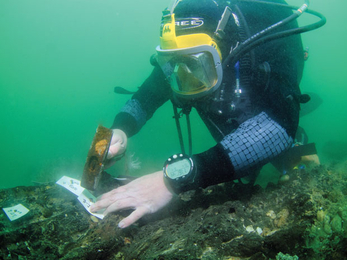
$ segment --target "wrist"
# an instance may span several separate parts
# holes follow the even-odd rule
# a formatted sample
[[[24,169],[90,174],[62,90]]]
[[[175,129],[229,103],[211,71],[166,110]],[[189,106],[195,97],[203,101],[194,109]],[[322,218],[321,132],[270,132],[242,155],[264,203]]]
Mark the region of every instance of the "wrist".
[[[196,182],[197,174],[197,169],[195,164],[192,158],[187,155],[181,154],[175,154],[167,159],[163,167],[164,182],[166,186],[172,193],[177,194],[192,189],[196,188],[198,186]]]
[[[198,187],[205,188],[209,186],[214,185],[221,183],[230,181],[235,179],[235,171],[233,166],[228,155],[220,144],[217,145],[202,153],[193,155],[192,157],[198,170],[197,179]]]
[[[177,154],[178,157],[174,160],[172,155],[165,163],[163,168],[165,184],[170,191],[176,194],[201,187],[203,188],[225,182],[235,179],[235,173],[234,168],[228,156],[221,145],[217,144],[217,145],[202,153],[190,156],[185,155],[179,156],[181,154]],[[179,158],[184,159],[189,157],[189,161],[186,161],[188,170],[188,163],[192,164],[190,171],[186,170],[184,174],[175,174],[175,169],[168,168],[167,166],[178,160]],[[177,164],[173,166],[179,167],[181,164]]]

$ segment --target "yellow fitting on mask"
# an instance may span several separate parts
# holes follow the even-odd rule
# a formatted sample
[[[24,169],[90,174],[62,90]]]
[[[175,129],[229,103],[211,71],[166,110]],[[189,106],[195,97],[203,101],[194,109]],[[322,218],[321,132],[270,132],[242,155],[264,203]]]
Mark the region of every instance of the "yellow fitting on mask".
[[[186,35],[176,36],[176,31],[175,14],[171,14],[171,18],[168,22],[163,24],[160,40],[160,48],[164,50],[169,50],[186,48],[198,46],[203,45],[208,45],[214,47],[217,51],[222,61],[222,56],[219,48],[215,41],[208,35],[203,33],[191,34]]]

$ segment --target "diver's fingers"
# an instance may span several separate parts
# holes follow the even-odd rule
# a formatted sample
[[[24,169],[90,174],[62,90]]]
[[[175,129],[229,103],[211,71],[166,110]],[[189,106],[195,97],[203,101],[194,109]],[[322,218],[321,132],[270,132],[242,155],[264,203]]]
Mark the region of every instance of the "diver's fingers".
[[[114,144],[112,144],[109,148],[108,154],[107,155],[107,159],[111,159],[112,158],[118,154],[122,147],[122,145],[120,141],[119,141]]]
[[[112,204],[119,200],[125,199],[129,196],[124,193],[118,193],[117,189],[115,189],[110,192],[105,194],[95,203],[90,207],[90,211],[93,212],[97,211],[101,209],[109,207]]]
[[[118,225],[118,227],[123,228],[125,228],[131,225],[143,216],[149,213],[149,209],[146,207],[139,207],[134,211],[127,217],[122,220]]]
[[[95,212],[108,207],[112,202],[111,202],[107,200],[102,200],[98,201],[92,205],[91,205],[89,209],[90,209],[91,212]]]
[[[104,215],[106,215],[111,212],[113,212],[124,209],[135,208],[137,203],[135,199],[130,197],[124,199],[118,200],[111,204],[107,207],[104,213]]]
[[[117,194],[121,194],[125,195],[125,194],[127,190],[128,189],[124,186],[121,186],[108,192],[103,194],[100,198],[99,200],[109,199],[110,197],[117,196]]]
[[[125,133],[122,130],[118,129],[112,129],[113,133],[111,141],[111,146],[110,144],[109,150],[107,155],[107,159],[109,159],[117,155],[120,155],[124,153],[126,149],[127,145],[127,137]]]

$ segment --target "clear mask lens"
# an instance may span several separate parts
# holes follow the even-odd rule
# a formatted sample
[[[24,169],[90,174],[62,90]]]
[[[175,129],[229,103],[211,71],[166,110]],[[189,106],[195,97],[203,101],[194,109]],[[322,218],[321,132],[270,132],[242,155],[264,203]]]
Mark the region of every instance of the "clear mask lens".
[[[172,87],[174,91],[179,92],[183,94],[192,94],[209,89],[215,85],[217,81],[217,74],[213,58],[211,54],[207,52],[198,53],[168,58],[170,57],[165,57],[166,59],[160,62],[162,69],[165,75],[170,79]]]
[[[186,64],[180,63],[176,65],[174,71],[171,75],[170,77],[170,81],[172,89],[176,92],[178,92],[184,94],[194,93],[197,92],[202,91],[206,88],[205,87],[203,83],[189,68]]]
[[[216,50],[210,46],[200,46],[189,49],[184,49],[171,51],[169,50],[161,50],[157,48],[158,52],[157,61],[166,77],[170,80],[172,90],[178,94],[189,97],[190,96],[201,96],[212,91],[218,87],[222,78],[222,71],[219,56]]]

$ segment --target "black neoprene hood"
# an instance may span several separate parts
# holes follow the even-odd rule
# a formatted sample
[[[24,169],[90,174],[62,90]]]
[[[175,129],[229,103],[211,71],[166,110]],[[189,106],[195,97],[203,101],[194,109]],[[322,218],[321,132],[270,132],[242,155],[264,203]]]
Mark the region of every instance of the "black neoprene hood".
[[[219,7],[215,1],[209,0],[183,0],[178,3],[174,10],[176,25],[176,34],[177,36],[189,34],[203,33],[207,34],[212,37],[215,30],[218,24],[218,22],[223,11],[224,10],[220,11]],[[199,26],[191,26],[191,19],[195,18],[200,20],[197,22]]]

